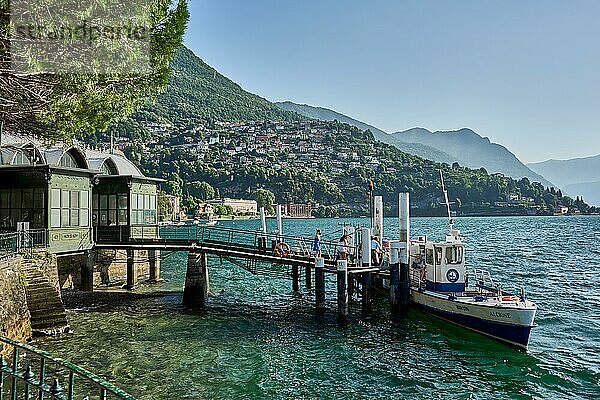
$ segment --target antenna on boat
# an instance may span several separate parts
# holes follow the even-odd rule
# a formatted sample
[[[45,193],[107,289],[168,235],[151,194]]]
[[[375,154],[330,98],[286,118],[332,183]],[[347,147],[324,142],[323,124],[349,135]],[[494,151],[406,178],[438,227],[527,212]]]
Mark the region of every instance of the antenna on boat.
[[[447,208],[447,213],[449,221],[449,227],[452,232],[453,228],[454,221],[452,218],[451,213],[450,204],[448,196],[448,192],[445,186],[445,184],[442,171],[440,168],[439,173],[440,171],[441,184],[444,195],[445,204]]]

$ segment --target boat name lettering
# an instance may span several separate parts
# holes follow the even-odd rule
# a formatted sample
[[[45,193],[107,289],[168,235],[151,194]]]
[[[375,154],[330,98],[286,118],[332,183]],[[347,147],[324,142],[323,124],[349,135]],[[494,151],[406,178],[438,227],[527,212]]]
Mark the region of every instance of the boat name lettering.
[[[493,317],[501,318],[505,318],[509,319],[511,318],[511,314],[509,313],[505,313],[501,312],[491,311],[490,314]]]
[[[469,308],[465,306],[460,305],[456,305],[456,307],[457,309],[463,311],[467,311],[468,313],[469,309]]]

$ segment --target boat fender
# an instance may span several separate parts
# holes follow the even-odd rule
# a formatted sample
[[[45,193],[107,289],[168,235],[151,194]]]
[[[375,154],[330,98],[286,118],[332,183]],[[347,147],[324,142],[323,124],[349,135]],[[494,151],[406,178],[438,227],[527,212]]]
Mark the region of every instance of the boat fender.
[[[279,242],[275,247],[274,251],[274,255],[278,256],[279,257],[285,257],[289,255],[291,250],[290,246],[287,243],[283,242]]]

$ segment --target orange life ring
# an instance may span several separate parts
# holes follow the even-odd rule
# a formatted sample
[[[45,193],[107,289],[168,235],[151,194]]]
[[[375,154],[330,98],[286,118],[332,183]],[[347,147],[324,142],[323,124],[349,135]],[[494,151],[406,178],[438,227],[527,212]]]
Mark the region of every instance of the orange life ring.
[[[519,301],[519,297],[517,296],[503,296],[502,295],[501,300],[505,302]]]
[[[283,242],[278,242],[274,249],[274,255],[280,257],[285,257],[289,255],[291,250],[290,246],[287,243]]]

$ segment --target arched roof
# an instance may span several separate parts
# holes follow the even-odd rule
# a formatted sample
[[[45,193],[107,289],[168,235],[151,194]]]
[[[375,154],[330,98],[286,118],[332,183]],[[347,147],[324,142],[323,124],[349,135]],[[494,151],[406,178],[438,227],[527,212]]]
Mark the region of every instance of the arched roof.
[[[107,162],[112,162],[119,175],[130,176],[144,177],[140,170],[129,160],[126,158],[117,154],[112,154],[104,153],[93,150],[86,150],[86,154],[89,164],[90,169],[100,172],[103,165]]]

